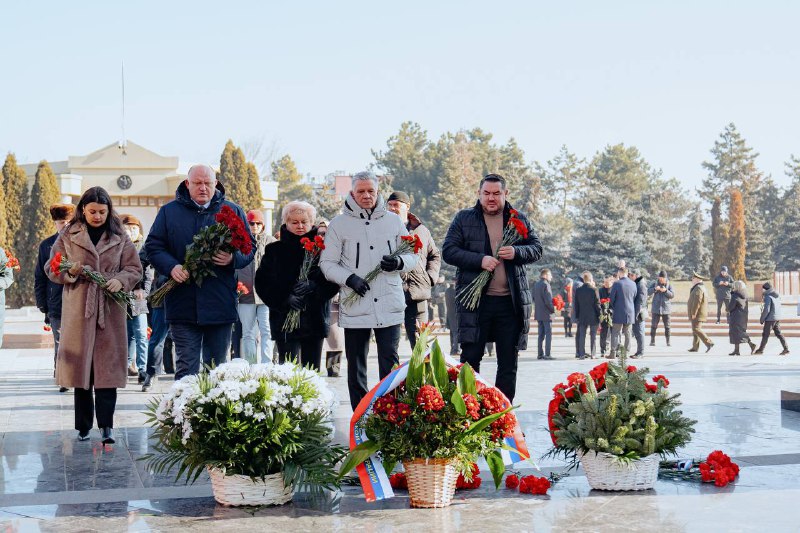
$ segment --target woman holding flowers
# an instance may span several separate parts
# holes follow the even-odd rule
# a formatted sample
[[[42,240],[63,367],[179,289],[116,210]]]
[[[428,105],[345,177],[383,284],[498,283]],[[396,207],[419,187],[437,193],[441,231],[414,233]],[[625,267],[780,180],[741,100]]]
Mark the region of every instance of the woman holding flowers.
[[[75,428],[81,441],[88,440],[95,412],[103,443],[113,443],[113,419],[118,387],[125,387],[127,380],[128,349],[125,307],[114,302],[110,294],[131,291],[142,278],[142,267],[136,249],[124,230],[121,222],[114,210],[110,196],[102,187],[92,187],[83,194],[67,229],[59,235],[52,248],[48,276],[54,282],[63,284],[61,336],[56,363],[56,382],[60,387],[75,388]],[[85,267],[101,275],[106,281],[104,288],[88,278]],[[61,270],[61,260],[72,262],[68,270]]]
[[[280,364],[288,358],[296,360],[303,366],[310,365],[316,372],[320,370],[322,345],[330,330],[330,301],[338,291],[338,286],[326,280],[322,275],[318,266],[320,253],[324,246],[324,241],[317,234],[318,228],[314,224],[317,210],[305,201],[291,201],[283,209],[281,215],[280,239],[266,246],[264,254],[255,276],[255,289],[258,295],[268,306],[271,334],[277,345]]]

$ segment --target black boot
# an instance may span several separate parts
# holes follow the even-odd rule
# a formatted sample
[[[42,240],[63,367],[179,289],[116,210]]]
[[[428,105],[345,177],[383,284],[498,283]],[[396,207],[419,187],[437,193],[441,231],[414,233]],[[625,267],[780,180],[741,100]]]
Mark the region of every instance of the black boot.
[[[115,440],[113,434],[113,429],[109,427],[101,428],[102,438],[102,444],[114,444]]]
[[[152,380],[153,376],[146,374],[144,381],[142,385],[142,392],[148,392],[152,385]]]
[[[727,355],[732,356],[738,356],[740,355],[739,348],[739,343],[735,343],[734,345],[735,347],[734,351]]]

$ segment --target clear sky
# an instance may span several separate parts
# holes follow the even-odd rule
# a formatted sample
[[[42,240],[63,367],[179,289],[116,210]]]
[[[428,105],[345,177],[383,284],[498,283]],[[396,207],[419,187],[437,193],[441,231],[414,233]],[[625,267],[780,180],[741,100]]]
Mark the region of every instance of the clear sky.
[[[180,156],[182,169],[195,162],[217,162],[226,139],[239,143],[261,138],[293,156],[302,172],[322,175],[335,170],[359,171],[373,161],[370,149],[382,149],[404,120],[418,121],[435,139],[443,132],[478,126],[493,133],[500,143],[514,136],[531,160],[549,160],[563,143],[580,156],[589,157],[608,143],[635,144],[651,164],[693,188],[705,174],[700,165],[726,123],[734,122],[759,155],[759,167],[785,185],[784,163],[792,153],[800,155],[800,106],[800,42],[797,31],[800,3],[786,2],[597,2],[407,1],[397,2],[162,2],[11,2],[3,4],[0,41],[0,153],[14,151],[22,163],[85,154],[120,139],[120,62],[126,61],[127,138],[163,155]]]

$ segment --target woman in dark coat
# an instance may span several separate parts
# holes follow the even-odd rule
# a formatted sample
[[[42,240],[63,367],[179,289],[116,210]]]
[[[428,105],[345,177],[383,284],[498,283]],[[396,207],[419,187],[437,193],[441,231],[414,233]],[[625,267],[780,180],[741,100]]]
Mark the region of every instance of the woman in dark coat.
[[[728,355],[735,356],[740,355],[739,344],[747,342],[751,349],[751,355],[755,350],[756,346],[751,340],[747,333],[748,313],[748,305],[746,287],[745,283],[739,280],[734,282],[731,298],[727,304],[727,310],[729,314],[729,337],[730,343],[734,345],[734,351]]]
[[[306,202],[294,201],[283,207],[279,241],[267,245],[255,278],[255,291],[270,309],[269,318],[272,338],[276,341],[280,364],[288,358],[298,361],[303,366],[309,365],[319,372],[323,342],[330,332],[330,301],[340,288],[325,279],[317,265],[312,268],[307,282],[298,281],[305,254],[301,239],[307,237],[313,241],[318,229],[314,224],[316,209]],[[284,331],[284,322],[292,309],[301,310],[298,328],[290,332]]]

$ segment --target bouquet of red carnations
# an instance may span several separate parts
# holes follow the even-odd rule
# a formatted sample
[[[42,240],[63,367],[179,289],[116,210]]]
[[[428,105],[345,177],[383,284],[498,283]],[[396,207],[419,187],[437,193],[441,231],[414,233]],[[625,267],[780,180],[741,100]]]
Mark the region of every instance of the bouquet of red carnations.
[[[462,305],[468,310],[474,310],[478,307],[484,288],[492,278],[493,273],[483,269],[478,276],[468,285],[459,291],[457,298]],[[529,232],[527,226],[519,217],[519,213],[515,210],[511,208],[509,220],[504,229],[501,241],[494,253],[494,258],[499,258],[499,252],[500,248],[512,245],[523,239],[527,239]]]
[[[556,312],[559,312],[563,310],[565,305],[562,295],[558,295],[552,299],[552,301],[554,308]]]
[[[307,281],[312,268],[318,264],[321,251],[325,248],[323,236],[318,235],[312,240],[307,237],[303,237],[300,241],[305,250],[303,262],[298,278],[299,282]],[[291,332],[297,329],[299,325],[301,310],[292,309],[289,312],[282,327],[282,331],[287,332]]]
[[[218,251],[232,252],[239,251],[247,256],[252,250],[252,240],[242,220],[233,209],[225,204],[215,216],[216,223],[206,227],[193,237],[193,242],[187,246],[183,266],[197,285],[201,287],[204,279],[209,276],[216,276],[212,259],[213,255]],[[165,297],[178,283],[171,278],[149,296],[149,302],[155,306],[161,305]]]
[[[87,265],[83,265],[79,274],[93,282],[102,288],[106,294],[125,310],[127,317],[131,318],[128,310],[133,304],[133,299],[132,295],[122,290],[115,292],[111,292],[105,289],[108,282],[103,275],[90,269]],[[56,252],[49,265],[52,273],[57,276],[63,271],[69,270],[76,264],[63,257],[61,252]]]
[[[236,292],[238,297],[249,294],[249,290],[243,282],[239,281],[237,284]]]
[[[8,268],[19,271],[20,269],[20,264],[18,258],[13,255],[10,250],[5,250],[6,255],[7,257],[7,261],[5,265]]]
[[[395,251],[388,255],[392,257],[398,257],[410,253],[417,254],[423,245],[418,235],[402,236],[400,244]],[[365,281],[369,283],[375,280],[382,270],[379,264],[364,276]],[[341,301],[341,305],[351,305],[357,301],[360,296],[354,291]]]

